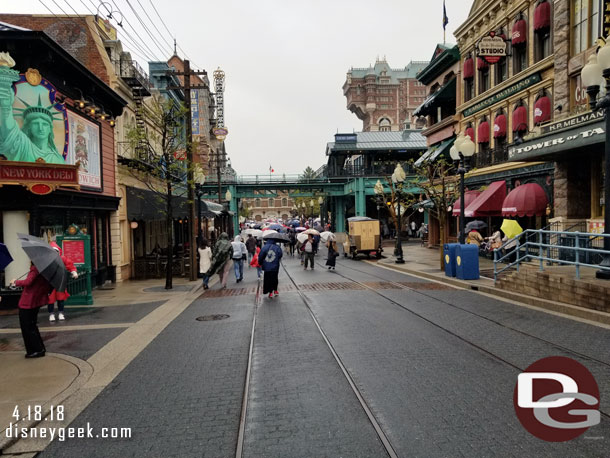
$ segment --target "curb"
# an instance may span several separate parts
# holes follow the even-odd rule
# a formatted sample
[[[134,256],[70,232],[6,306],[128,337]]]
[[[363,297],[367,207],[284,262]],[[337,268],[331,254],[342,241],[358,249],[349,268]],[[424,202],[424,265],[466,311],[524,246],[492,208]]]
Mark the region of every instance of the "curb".
[[[553,312],[605,325],[610,325],[610,314],[569,304],[526,295],[489,286],[451,278],[407,268],[395,266],[393,264],[380,262],[375,264],[400,272],[451,285],[458,288],[486,294],[513,301],[521,306],[532,306],[548,312]]]
[[[91,377],[93,373],[93,367],[85,361],[71,356],[54,353],[47,353],[47,356],[51,356],[65,361],[75,366],[78,370],[78,374],[68,387],[43,404],[42,409],[41,420],[22,420],[16,424],[20,428],[31,428],[35,427],[43,421],[47,417],[50,412],[50,407],[60,405],[67,399],[79,390]],[[9,447],[18,442],[20,438],[6,438],[6,431],[2,431],[0,435],[0,456]],[[6,352],[9,353],[17,353],[21,354],[24,352]]]

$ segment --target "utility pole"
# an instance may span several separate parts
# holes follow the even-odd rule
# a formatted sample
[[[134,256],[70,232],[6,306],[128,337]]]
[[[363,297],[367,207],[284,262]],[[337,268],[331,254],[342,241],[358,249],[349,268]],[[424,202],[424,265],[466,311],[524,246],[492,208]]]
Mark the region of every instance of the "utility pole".
[[[184,60],[184,71],[171,71],[167,73],[170,75],[184,76],[184,82],[182,86],[168,86],[167,89],[174,89],[183,90],[185,95],[185,102],[187,110],[186,117],[186,134],[187,162],[188,166],[187,173],[188,206],[189,210],[189,240],[190,278],[191,282],[197,279],[196,258],[196,241],[198,232],[195,223],[196,218],[195,205],[194,161],[194,155],[192,145],[192,129],[191,106],[191,89],[206,89],[207,85],[191,85],[190,76],[201,75],[207,75],[207,71],[191,71],[189,60]],[[197,224],[202,224],[199,220]]]

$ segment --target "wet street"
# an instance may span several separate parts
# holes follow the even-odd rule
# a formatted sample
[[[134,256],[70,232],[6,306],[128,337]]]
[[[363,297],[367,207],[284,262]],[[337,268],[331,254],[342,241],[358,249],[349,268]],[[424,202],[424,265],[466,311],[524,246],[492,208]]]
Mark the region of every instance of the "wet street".
[[[232,275],[227,291],[215,285],[190,304],[119,373],[76,418],[71,426],[131,427],[130,439],[69,439],[52,442],[40,456],[47,457],[143,456],[152,457],[267,457],[499,456],[608,457],[610,438],[610,330],[512,304],[477,293],[410,276],[366,262],[339,258],[335,273],[324,269],[324,253],[319,253],[315,271],[304,271],[297,258],[284,257],[279,297],[271,299],[259,296],[255,269],[246,269],[244,282],[236,284]],[[545,356],[567,356],[583,363],[594,375],[600,388],[602,421],[579,438],[567,443],[548,443],[535,438],[522,427],[515,414],[513,396],[517,375],[533,362]],[[151,300],[149,306],[115,317],[117,322],[135,322],[159,305]],[[78,346],[78,338],[70,349],[76,356],[89,357]],[[120,327],[97,332],[109,333],[108,340],[122,331]]]

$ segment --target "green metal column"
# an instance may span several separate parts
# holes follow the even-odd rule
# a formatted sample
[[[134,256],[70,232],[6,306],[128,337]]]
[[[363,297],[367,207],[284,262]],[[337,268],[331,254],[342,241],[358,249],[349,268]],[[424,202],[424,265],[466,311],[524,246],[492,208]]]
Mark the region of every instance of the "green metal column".
[[[364,178],[357,178],[354,183],[355,189],[354,188],[355,200],[355,216],[366,216],[366,205],[365,186],[365,182]]]
[[[233,227],[233,232],[234,230],[233,236],[240,234],[239,225],[239,212],[238,207],[237,190],[235,185],[231,185],[228,187],[232,197],[229,204],[229,210],[235,213],[232,215]]]
[[[345,204],[343,196],[338,196],[334,198],[335,202],[335,211],[333,215],[334,222],[335,232],[346,232],[345,223]]]

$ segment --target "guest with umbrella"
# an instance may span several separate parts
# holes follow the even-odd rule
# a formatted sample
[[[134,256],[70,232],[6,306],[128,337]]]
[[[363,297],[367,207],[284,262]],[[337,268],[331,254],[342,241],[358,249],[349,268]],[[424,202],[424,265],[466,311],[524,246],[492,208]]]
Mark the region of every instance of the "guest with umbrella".
[[[276,240],[273,238],[267,238],[266,243],[258,255],[258,261],[264,273],[263,286],[263,294],[268,294],[269,299],[279,295],[278,288],[278,278],[281,259],[283,255],[281,248],[276,244]]]
[[[11,286],[23,287],[23,291],[18,305],[19,309],[19,318],[22,335],[26,349],[26,358],[33,358],[44,357],[46,350],[37,325],[37,318],[40,307],[46,305],[49,293],[55,288],[60,291],[65,291],[67,283],[67,272],[63,262],[57,252],[42,240],[28,235],[17,234],[21,241],[22,247],[32,262],[27,278],[23,280],[11,280]]]
[[[329,234],[326,238],[326,245],[328,249],[328,258],[326,264],[328,266],[328,270],[335,270],[336,263],[336,259],[339,255],[335,241],[335,235],[329,232],[325,232]]]
[[[57,319],[61,321],[65,320],[64,311],[64,301],[68,299],[70,295],[67,291],[63,291],[53,290],[49,297],[48,303],[49,321],[51,322],[55,322],[54,306],[57,301],[58,313]],[[55,242],[51,242],[50,245],[54,250],[58,252],[66,269],[71,273],[72,278],[78,278],[78,272],[73,262],[63,254],[60,247]]]
[[[505,219],[501,225],[501,229],[505,236],[502,240],[503,243],[505,243],[504,249],[506,253],[513,250],[508,259],[508,263],[513,263],[516,259],[516,252],[515,248],[517,243],[518,235],[522,233],[523,230],[516,220]]]

